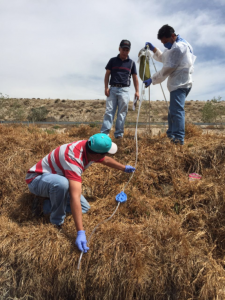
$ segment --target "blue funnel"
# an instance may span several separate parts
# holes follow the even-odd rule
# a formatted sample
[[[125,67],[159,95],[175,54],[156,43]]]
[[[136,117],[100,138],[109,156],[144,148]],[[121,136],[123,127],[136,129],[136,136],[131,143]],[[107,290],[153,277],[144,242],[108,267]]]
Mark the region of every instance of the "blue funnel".
[[[127,200],[127,196],[123,191],[116,195],[116,198],[115,198],[117,202],[122,202],[120,203],[128,201]]]

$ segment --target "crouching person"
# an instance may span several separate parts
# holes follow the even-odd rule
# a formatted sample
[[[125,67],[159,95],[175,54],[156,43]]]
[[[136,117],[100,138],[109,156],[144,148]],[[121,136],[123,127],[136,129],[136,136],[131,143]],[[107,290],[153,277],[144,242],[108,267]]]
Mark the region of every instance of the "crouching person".
[[[82,183],[81,174],[93,163],[100,163],[109,167],[114,168],[128,173],[136,171],[132,166],[126,166],[118,162],[105,154],[115,154],[117,151],[117,146],[105,133],[99,133],[90,137],[90,140],[83,140],[74,142],[60,146],[52,151],[31,168],[27,173],[26,180],[30,192],[38,196],[49,198],[45,200],[43,210],[50,213],[50,222],[58,226],[62,225],[66,216],[66,212],[71,211],[77,231],[77,237],[75,243],[80,251],[87,252],[88,250],[86,237],[82,222],[82,213],[86,213],[90,208],[89,204],[81,193],[82,189]]]

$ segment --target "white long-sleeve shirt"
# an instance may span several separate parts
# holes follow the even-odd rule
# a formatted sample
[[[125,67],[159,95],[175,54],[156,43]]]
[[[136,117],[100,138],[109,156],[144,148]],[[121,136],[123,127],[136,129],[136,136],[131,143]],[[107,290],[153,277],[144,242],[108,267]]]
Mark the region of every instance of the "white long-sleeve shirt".
[[[167,87],[170,92],[175,90],[179,88],[187,88],[191,87],[192,83],[192,74],[194,69],[193,67],[196,56],[193,55],[193,50],[190,44],[181,38],[178,42],[174,42],[171,49],[165,49],[164,53],[158,49],[154,54],[153,58],[158,61],[163,63],[163,68],[152,76],[152,81],[153,85],[158,84],[165,80],[168,76]]]

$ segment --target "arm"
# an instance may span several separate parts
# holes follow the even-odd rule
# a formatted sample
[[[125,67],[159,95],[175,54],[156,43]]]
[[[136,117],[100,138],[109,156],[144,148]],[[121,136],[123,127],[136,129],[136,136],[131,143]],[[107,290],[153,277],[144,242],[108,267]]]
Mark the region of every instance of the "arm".
[[[69,179],[70,204],[72,214],[77,231],[77,236],[76,241],[75,243],[79,250],[85,253],[89,250],[89,247],[87,247],[87,242],[85,232],[83,229],[82,216],[82,212],[80,200],[81,194],[81,182],[74,181]]]
[[[139,99],[139,85],[138,78],[137,74],[132,74],[133,81],[135,89],[135,98]]]
[[[107,69],[105,75],[104,84],[105,82],[105,94],[108,98],[109,97],[109,93],[110,93],[108,86],[109,82],[109,77],[111,73],[111,71]]]
[[[77,231],[82,230],[83,230],[82,217],[82,212],[80,200],[81,194],[81,182],[73,181],[74,180],[69,180],[69,185],[70,199],[70,203],[72,214]]]
[[[153,58],[157,61],[162,62],[162,53],[159,49],[155,48],[154,47],[153,54],[154,52]]]
[[[121,164],[112,158],[107,156],[105,156],[103,161],[99,162],[100,163],[109,167],[117,169],[123,171],[127,173],[133,173],[136,169],[133,167],[129,165],[124,166],[126,165]]]
[[[117,169],[123,171],[125,171],[125,165],[121,164],[112,158],[107,156],[105,156],[104,160],[101,162],[100,163],[109,167]]]
[[[155,73],[152,77],[152,81],[153,85],[156,84],[160,83],[166,79],[179,65],[183,55],[182,50],[181,52],[180,48],[176,48],[169,50],[169,55],[168,53],[167,58],[163,65],[163,68],[159,71]]]
[[[153,85],[158,84],[164,81],[176,68],[163,67],[160,71],[156,72],[152,77],[152,81]]]

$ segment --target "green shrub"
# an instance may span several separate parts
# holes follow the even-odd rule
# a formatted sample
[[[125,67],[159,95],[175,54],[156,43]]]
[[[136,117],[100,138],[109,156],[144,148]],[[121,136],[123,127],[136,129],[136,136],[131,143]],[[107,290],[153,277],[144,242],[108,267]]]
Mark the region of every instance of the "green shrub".
[[[42,106],[43,107],[33,108],[31,109],[28,118],[29,121],[42,121],[46,119],[44,118],[46,118],[48,114],[48,109],[47,111],[46,107]]]
[[[216,103],[220,103],[222,98],[221,96],[216,97],[218,98],[214,97],[213,98],[211,101],[211,102]]]
[[[201,118],[203,122],[208,123],[217,122],[220,118],[220,121],[222,117],[225,113],[225,107],[218,104],[221,102],[221,98],[220,96],[216,98],[215,97],[210,101],[205,104],[201,112],[202,114],[202,118]]]
[[[15,110],[13,114],[14,119],[19,121],[23,121],[25,118],[25,113],[23,109],[24,108],[19,108]]]
[[[91,123],[88,125],[92,128],[98,127],[98,124],[94,122],[95,123]]]
[[[0,94],[0,102],[1,108],[3,106],[4,102],[7,102],[5,100],[9,99],[9,96],[7,95],[3,95],[1,92]]]
[[[53,129],[46,129],[45,131],[49,134],[55,134],[55,130]]]

